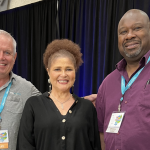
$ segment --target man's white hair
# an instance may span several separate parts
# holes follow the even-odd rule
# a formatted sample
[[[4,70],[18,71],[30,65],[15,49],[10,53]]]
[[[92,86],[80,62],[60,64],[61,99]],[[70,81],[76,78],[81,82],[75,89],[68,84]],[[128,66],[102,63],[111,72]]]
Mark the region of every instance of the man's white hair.
[[[17,44],[15,40],[11,35],[11,34],[3,30],[0,30],[0,35],[5,35],[11,38],[13,42],[14,55],[16,52],[16,48]]]

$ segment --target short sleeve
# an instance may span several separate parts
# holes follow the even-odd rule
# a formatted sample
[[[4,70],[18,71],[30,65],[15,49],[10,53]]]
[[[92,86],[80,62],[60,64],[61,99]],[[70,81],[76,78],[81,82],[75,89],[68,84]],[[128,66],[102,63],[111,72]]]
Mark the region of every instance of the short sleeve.
[[[95,104],[97,113],[98,125],[99,132],[103,133],[104,131],[104,118],[105,114],[104,99],[104,84],[103,82],[99,88],[97,96],[96,103]]]

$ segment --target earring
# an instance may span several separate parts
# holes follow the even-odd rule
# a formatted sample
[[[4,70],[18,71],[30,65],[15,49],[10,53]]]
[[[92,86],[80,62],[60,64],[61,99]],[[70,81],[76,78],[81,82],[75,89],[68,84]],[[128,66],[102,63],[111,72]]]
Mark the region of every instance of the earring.
[[[48,79],[48,83],[50,83],[50,79]]]
[[[48,80],[49,85],[50,83],[49,88],[49,92],[51,92],[52,88],[52,86],[49,78]]]
[[[71,90],[71,94],[75,93],[74,92],[74,85],[73,85]]]

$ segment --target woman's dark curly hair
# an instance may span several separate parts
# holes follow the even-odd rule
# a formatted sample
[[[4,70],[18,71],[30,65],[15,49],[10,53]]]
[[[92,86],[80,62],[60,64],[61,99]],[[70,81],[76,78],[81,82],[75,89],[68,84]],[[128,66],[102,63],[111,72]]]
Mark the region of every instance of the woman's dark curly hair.
[[[83,62],[82,57],[82,53],[79,51],[81,50],[79,46],[70,40],[66,39],[58,39],[53,41],[49,44],[48,45],[43,55],[43,62],[46,69],[47,71],[47,69],[49,65],[48,65],[50,60],[49,59],[51,56],[57,52],[59,52],[61,50],[65,50],[72,54],[73,55],[75,60],[75,63],[76,71]]]

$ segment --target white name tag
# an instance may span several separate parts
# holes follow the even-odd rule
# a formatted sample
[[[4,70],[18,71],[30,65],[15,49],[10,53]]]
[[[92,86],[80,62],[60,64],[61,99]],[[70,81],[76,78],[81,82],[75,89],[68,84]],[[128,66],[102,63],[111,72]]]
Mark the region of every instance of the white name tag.
[[[8,130],[0,130],[0,149],[8,149],[8,141],[9,143],[8,134]]]
[[[125,112],[113,112],[110,119],[108,127],[106,131],[106,132],[111,133],[118,133],[119,130],[124,116],[125,114]]]

